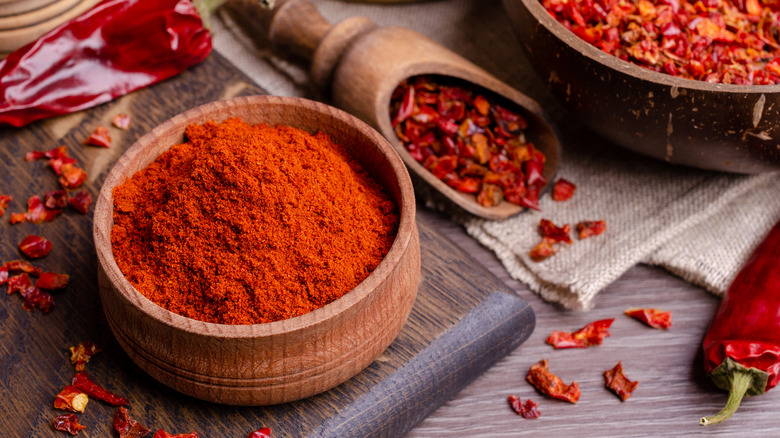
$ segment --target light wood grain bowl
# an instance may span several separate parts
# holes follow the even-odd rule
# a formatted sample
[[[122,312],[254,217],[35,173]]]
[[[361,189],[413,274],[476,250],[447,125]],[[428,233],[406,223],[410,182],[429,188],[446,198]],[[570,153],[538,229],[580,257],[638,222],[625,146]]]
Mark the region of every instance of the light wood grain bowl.
[[[420,272],[420,249],[415,217],[415,203],[411,181],[402,161],[385,139],[369,126],[347,113],[329,106],[303,99],[268,96],[253,96],[212,103],[190,110],[167,121],[140,139],[118,161],[108,176],[96,202],[93,231],[98,259],[100,294],[107,320],[119,343],[134,362],[156,379],[180,392],[208,401],[237,405],[268,405],[298,400],[327,390],[347,380],[365,368],[383,352],[395,338],[408,317],[416,296]],[[113,220],[112,189],[149,164],[163,151],[182,141],[187,124],[223,120],[229,117],[239,117],[252,124],[263,123],[293,126],[310,132],[325,131],[337,144],[350,145],[356,159],[387,189],[400,209],[400,224],[394,243],[380,265],[357,287],[332,303],[304,315],[271,323],[250,325],[222,325],[189,319],[159,307],[137,291],[122,274],[113,257],[110,236]]]
[[[719,84],[680,78],[652,71],[614,57],[587,43],[568,30],[546,11],[539,0],[502,0],[510,21],[539,76],[574,116],[616,144],[643,154],[677,164],[730,172],[751,173],[780,169],[780,85],[762,86]]]
[[[43,2],[36,0],[30,1],[25,0],[0,4],[0,52],[11,52],[31,42],[60,25],[79,16],[94,7],[100,0],[62,0]]]

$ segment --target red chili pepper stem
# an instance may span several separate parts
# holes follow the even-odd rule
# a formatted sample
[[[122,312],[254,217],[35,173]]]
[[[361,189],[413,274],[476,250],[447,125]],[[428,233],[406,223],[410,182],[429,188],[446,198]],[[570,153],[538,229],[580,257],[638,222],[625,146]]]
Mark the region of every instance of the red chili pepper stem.
[[[722,364],[713,370],[710,376],[714,383],[719,387],[729,391],[729,395],[725,407],[718,413],[712,416],[701,418],[700,423],[703,426],[718,424],[727,420],[738,408],[742,400],[745,395],[759,395],[764,393],[769,376],[767,372],[752,367],[748,368],[738,363],[730,357],[727,357]]]

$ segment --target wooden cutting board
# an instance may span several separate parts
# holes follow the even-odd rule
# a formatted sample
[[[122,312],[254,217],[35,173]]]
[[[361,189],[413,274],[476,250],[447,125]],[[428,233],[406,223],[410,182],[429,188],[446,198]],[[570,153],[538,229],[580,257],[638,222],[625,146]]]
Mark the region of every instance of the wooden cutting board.
[[[69,209],[50,223],[9,225],[10,213],[25,211],[28,197],[59,189],[58,181],[44,161],[26,162],[25,153],[65,145],[89,176],[85,186],[95,198],[114,161],[142,134],[173,115],[203,103],[243,95],[264,93],[215,52],[204,63],[177,77],[90,110],[34,124],[24,129],[0,128],[0,193],[13,195],[13,201],[0,221],[0,263],[20,258],[16,245],[29,234],[42,235],[53,242],[53,251],[35,264],[47,270],[69,274],[72,278],[66,290],[54,294],[56,305],[50,314],[23,311],[21,298],[0,293],[0,389],[0,428],[3,436],[67,436],[51,430],[51,419],[66,412],[53,409],[54,396],[74,377],[68,347],[90,340],[103,349],[86,367],[95,382],[130,399],[130,415],[154,431],[161,428],[171,433],[198,432],[201,437],[242,437],[263,426],[272,427],[274,437],[322,436],[335,437],[401,436],[530,336],[536,322],[532,308],[483,267],[435,230],[424,216],[418,220],[422,251],[422,276],[418,297],[409,320],[394,343],[374,362],[356,377],[325,393],[298,402],[268,407],[241,407],[217,405],[185,396],[152,379],[133,363],[115,341],[104,318],[99,301],[91,217]],[[79,419],[87,428],[79,437],[113,437],[112,420],[116,408],[93,398]],[[80,144],[97,125],[110,126],[111,117],[123,111],[131,115],[133,124],[128,132],[111,128],[113,143],[109,150]]]

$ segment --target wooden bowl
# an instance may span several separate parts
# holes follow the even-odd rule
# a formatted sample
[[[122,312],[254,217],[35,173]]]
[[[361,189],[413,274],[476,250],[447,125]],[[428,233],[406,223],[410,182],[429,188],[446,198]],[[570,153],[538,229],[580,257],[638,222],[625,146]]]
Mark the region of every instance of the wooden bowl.
[[[87,12],[101,0],[60,0],[26,12],[4,16],[0,15],[0,52],[11,52],[33,41],[58,26]],[[15,2],[8,5],[16,5]]]
[[[415,217],[415,203],[411,180],[399,156],[381,135],[360,120],[338,109],[305,99],[268,96],[253,96],[212,103],[190,110],[167,121],[140,139],[122,156],[107,177],[96,204],[93,230],[98,260],[100,295],[107,320],[119,343],[134,362],[156,379],[178,391],[207,401],[237,405],[270,405],[301,399],[327,390],[349,379],[367,366],[394,340],[408,316],[416,296],[420,272],[420,249]],[[183,131],[188,124],[238,117],[251,124],[262,123],[288,125],[310,132],[325,131],[336,143],[352,146],[355,158],[387,189],[400,209],[399,231],[387,255],[374,271],[354,289],[332,303],[304,315],[270,323],[250,325],[227,325],[203,322],[181,316],[156,305],[136,290],[121,273],[113,257],[110,235],[113,224],[113,188],[150,163],[162,152],[183,141]]]
[[[610,55],[578,38],[548,13],[538,0],[502,0],[514,30],[528,54],[533,66],[541,78],[572,114],[594,130],[621,146],[649,156],[677,164],[738,173],[753,173],[780,169],[780,85],[760,86],[717,84],[679,78],[648,70]]]

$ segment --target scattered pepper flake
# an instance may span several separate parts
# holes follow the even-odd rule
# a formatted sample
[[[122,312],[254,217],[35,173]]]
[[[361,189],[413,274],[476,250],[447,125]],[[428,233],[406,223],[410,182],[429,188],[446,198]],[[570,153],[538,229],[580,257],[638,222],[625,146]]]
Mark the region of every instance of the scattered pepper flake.
[[[65,208],[68,203],[68,196],[66,190],[56,190],[44,193],[44,204],[45,208],[52,210],[61,209]]]
[[[83,342],[69,348],[71,354],[71,364],[74,365],[76,371],[79,372],[83,371],[86,363],[88,363],[92,356],[101,351],[103,351],[91,342]]]
[[[72,412],[84,412],[89,400],[87,394],[86,394],[77,388],[71,385],[67,385],[56,397],[54,403],[54,408],[65,410]]]
[[[538,409],[538,405],[529,398],[524,404],[521,399],[511,394],[508,398],[508,402],[510,406],[517,414],[522,416],[527,419],[534,419],[538,418],[541,414]]]
[[[596,236],[602,233],[606,230],[606,222],[603,220],[596,221],[584,221],[580,222],[576,225],[576,229],[578,233],[580,239],[585,239],[589,237]]]
[[[27,153],[25,157],[26,161],[32,161],[44,158],[52,159],[59,158],[64,158],[68,157],[67,150],[67,146],[63,145],[56,148],[46,151],[32,151]]]
[[[161,429],[155,432],[153,438],[199,438],[199,435],[195,432],[179,434],[170,434]]]
[[[595,345],[600,345],[605,337],[610,336],[609,328],[615,319],[607,319],[595,321],[588,324],[575,332],[554,331],[547,337],[546,343],[553,345],[556,349],[571,348],[586,348]]]
[[[22,307],[27,311],[31,311],[36,307],[45,314],[49,313],[54,305],[53,297],[49,294],[32,285],[31,281],[27,273],[23,273],[9,278],[7,282],[8,283],[7,294],[10,295],[17,292],[21,295],[24,300]]]
[[[568,200],[572,197],[576,189],[576,185],[569,181],[563,178],[559,178],[556,182],[553,187],[553,192],[552,196],[553,200],[560,202]]]
[[[561,379],[549,371],[549,364],[546,358],[531,366],[527,375],[526,380],[541,392],[555,398],[573,403],[577,402],[580,396],[580,391],[578,383],[573,381],[570,385],[566,385]]]
[[[119,438],[138,438],[143,437],[149,434],[151,430],[142,425],[137,421],[130,417],[127,409],[123,406],[121,406],[116,413],[114,417],[113,425],[119,436]]]
[[[653,308],[632,308],[625,311],[625,314],[644,323],[653,328],[662,329],[669,329],[672,323],[671,318],[671,311],[663,311]]]
[[[43,269],[33,266],[29,261],[23,260],[15,260],[4,263],[2,266],[8,269],[9,272],[14,273],[24,273],[39,276],[43,273]]]
[[[131,119],[129,115],[124,113],[120,113],[112,118],[112,125],[119,129],[126,130],[130,128]]]
[[[271,438],[271,429],[267,427],[262,427],[264,428],[259,429],[256,431],[250,433],[247,437],[248,438]]]
[[[560,227],[556,226],[553,222],[547,219],[540,219],[539,232],[544,238],[548,238],[555,242],[563,242],[571,244],[572,240],[570,234],[571,229],[569,224],[565,224]]]
[[[108,148],[111,144],[110,133],[108,129],[103,126],[97,126],[93,132],[87,138],[84,143],[90,145]]]
[[[35,235],[29,235],[18,244],[18,248],[23,254],[32,259],[36,259],[44,257],[49,254],[52,249],[52,245],[50,241],[43,237]]]
[[[541,241],[533,248],[531,250],[529,254],[533,261],[538,262],[547,258],[555,254],[557,250],[554,245],[555,241],[551,238],[543,237]]]
[[[60,209],[47,209],[44,204],[44,203],[38,195],[33,195],[28,200],[28,209],[24,219],[35,224],[52,221],[58,215],[63,211]]]
[[[26,213],[13,213],[10,218],[10,222],[11,224],[15,224],[20,223],[26,221]]]
[[[64,415],[58,416],[53,419],[52,424],[53,428],[60,431],[66,432],[74,436],[78,434],[82,430],[86,429],[86,426],[80,424],[79,421],[78,416],[74,414],[68,414]]]
[[[87,213],[89,208],[93,201],[90,193],[86,190],[82,190],[69,198],[68,201],[74,209],[83,214]]]
[[[12,200],[12,196],[8,195],[0,195],[0,216],[4,215],[5,210],[8,206]]]
[[[606,386],[614,392],[623,401],[629,398],[638,385],[638,382],[629,380],[625,375],[622,367],[622,363],[619,361],[616,366],[609,370],[604,371],[604,374],[606,382]]]
[[[72,380],[72,385],[81,390],[91,397],[96,398],[111,404],[119,406],[129,404],[129,400],[125,398],[116,395],[104,389],[92,381],[86,373],[82,371],[77,373]]]
[[[7,267],[3,265],[4,266],[0,266],[0,285],[4,285],[8,281],[9,275],[9,271]]]
[[[88,175],[81,169],[76,166],[72,163],[64,163],[61,168],[61,176],[59,181],[63,188],[70,189],[75,189],[82,185]]]

